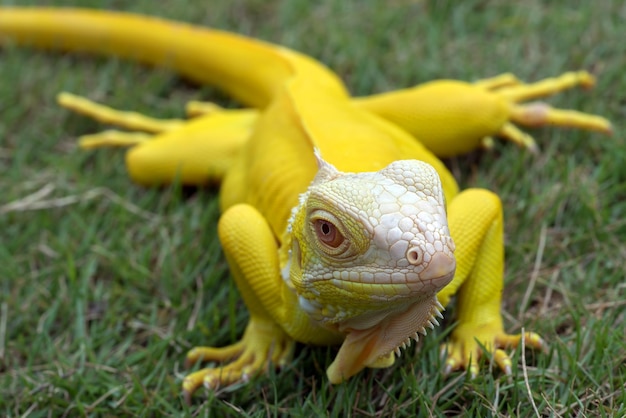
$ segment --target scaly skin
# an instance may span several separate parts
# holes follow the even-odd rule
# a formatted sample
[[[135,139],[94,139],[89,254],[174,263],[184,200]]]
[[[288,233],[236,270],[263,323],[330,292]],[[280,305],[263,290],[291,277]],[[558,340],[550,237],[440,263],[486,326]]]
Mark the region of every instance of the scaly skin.
[[[211,388],[235,382],[288,362],[296,341],[320,345],[342,344],[327,373],[332,384],[342,382],[366,367],[389,367],[402,348],[438,323],[436,317],[454,294],[458,297],[458,324],[446,346],[446,369],[466,368],[475,375],[483,347],[507,374],[511,369],[511,360],[502,348],[517,345],[522,337],[504,332],[500,310],[503,281],[503,219],[499,197],[483,189],[459,191],[454,178],[434,154],[449,155],[472,149],[487,137],[500,134],[531,148],[534,144],[507,121],[536,124],[555,123],[610,132],[610,125],[602,118],[513,103],[548,94],[580,84],[589,85],[594,81],[587,73],[576,73],[533,85],[522,85],[508,75],[471,84],[449,81],[353,100],[336,75],[313,59],[287,49],[232,34],[139,16],[93,11],[13,8],[0,10],[0,43],[6,39],[38,47],[109,54],[172,68],[198,82],[216,85],[257,110],[225,111],[209,107],[209,113],[191,121],[159,121],[134,114],[122,113],[64,94],[58,98],[63,105],[106,122],[157,133],[155,139],[113,132],[83,140],[85,146],[138,144],[127,153],[128,174],[141,184],[164,184],[175,178],[190,183],[220,182],[222,215],[217,229],[235,281],[251,314],[241,342],[222,348],[196,347],[187,354],[188,364],[203,360],[231,362],[189,374],[182,385],[187,397],[203,384]],[[539,348],[544,344],[538,335],[528,332],[525,344]]]

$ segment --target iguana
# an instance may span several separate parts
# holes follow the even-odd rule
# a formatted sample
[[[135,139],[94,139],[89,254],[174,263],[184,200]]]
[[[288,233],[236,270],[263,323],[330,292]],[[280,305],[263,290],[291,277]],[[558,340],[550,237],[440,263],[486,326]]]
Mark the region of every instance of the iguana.
[[[352,99],[338,76],[314,59],[288,49],[229,33],[131,14],[76,9],[0,8],[0,41],[51,49],[109,54],[171,68],[196,81],[217,86],[256,110],[215,111],[190,121],[157,121],[134,114],[120,113],[66,94],[60,97],[61,103],[102,120],[160,133],[152,141],[117,133],[95,139],[96,143],[137,143],[126,155],[130,177],[142,184],[161,184],[177,178],[187,183],[221,182],[218,234],[234,279],[251,316],[240,342],[223,348],[197,347],[188,352],[187,362],[214,361],[230,363],[193,372],[184,379],[183,392],[189,397],[201,384],[211,388],[232,383],[266,371],[270,365],[288,364],[295,342],[341,346],[326,372],[331,383],[343,382],[367,367],[390,367],[403,348],[435,325],[452,296],[456,295],[457,323],[446,346],[446,370],[466,368],[475,376],[484,347],[503,371],[510,374],[512,362],[503,349],[518,344],[523,337],[527,346],[541,348],[546,345],[538,334],[512,335],[505,333],[500,312],[504,260],[502,207],[497,195],[481,188],[459,191],[455,179],[437,156],[461,152],[478,145],[486,136],[500,133],[532,149],[532,140],[508,122],[553,123],[610,132],[610,124],[602,118],[535,105],[524,106],[513,103],[579,85],[592,85],[593,79],[588,73],[574,73],[533,85],[523,85],[509,75],[473,84],[445,81],[365,98]]]

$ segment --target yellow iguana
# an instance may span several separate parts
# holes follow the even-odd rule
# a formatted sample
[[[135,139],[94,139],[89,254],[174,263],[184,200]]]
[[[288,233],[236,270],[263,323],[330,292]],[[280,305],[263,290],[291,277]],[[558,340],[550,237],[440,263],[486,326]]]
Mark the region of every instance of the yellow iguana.
[[[517,102],[579,85],[592,86],[593,78],[584,71],[526,86],[508,75],[471,84],[446,80],[380,95],[353,99],[337,76],[315,60],[291,50],[229,33],[135,15],[83,10],[0,8],[0,41],[51,49],[109,54],[171,68],[196,81],[218,86],[253,109],[227,111],[213,108],[191,121],[160,121],[132,113],[118,112],[65,93],[58,98],[63,105],[106,122],[157,134],[153,136],[111,132],[84,139],[83,145],[137,144],[126,154],[129,176],[141,184],[164,184],[177,178],[186,183],[220,182],[222,213],[217,231],[233,276],[251,315],[241,341],[223,348],[198,347],[188,352],[187,362],[208,361],[230,362],[219,367],[202,369],[185,377],[182,388],[188,396],[203,384],[211,388],[244,379],[289,361],[295,342],[342,345],[326,373],[332,383],[342,382],[366,367],[389,367],[404,347],[433,327],[452,296],[457,295],[457,324],[447,344],[446,369],[466,368],[476,375],[483,345],[504,372],[511,372],[511,360],[502,348],[517,345],[523,336],[528,346],[540,348],[545,344],[537,334],[509,335],[504,331],[500,311],[503,276],[503,217],[499,197],[484,189],[459,190],[452,175],[437,157],[455,154],[477,147],[486,137],[499,134],[532,149],[534,142],[508,121],[532,124],[558,124],[610,132],[610,123],[599,117]]]

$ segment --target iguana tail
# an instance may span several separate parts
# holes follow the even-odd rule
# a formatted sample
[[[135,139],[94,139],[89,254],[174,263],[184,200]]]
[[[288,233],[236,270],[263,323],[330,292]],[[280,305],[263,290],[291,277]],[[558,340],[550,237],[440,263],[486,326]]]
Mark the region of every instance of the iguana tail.
[[[122,58],[171,69],[196,82],[216,86],[245,104],[263,108],[288,79],[297,74],[307,73],[318,80],[322,78],[342,95],[343,86],[336,76],[315,60],[285,48],[235,34],[162,19],[126,13],[83,9],[17,8],[0,8],[0,45],[14,43],[45,49],[93,53]]]

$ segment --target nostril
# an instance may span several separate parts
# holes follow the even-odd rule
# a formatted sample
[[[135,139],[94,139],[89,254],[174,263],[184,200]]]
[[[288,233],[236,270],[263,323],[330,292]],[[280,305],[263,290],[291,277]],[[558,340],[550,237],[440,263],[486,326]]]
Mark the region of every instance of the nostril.
[[[423,260],[423,251],[418,247],[412,247],[407,250],[406,257],[410,264],[415,265],[421,264]]]

